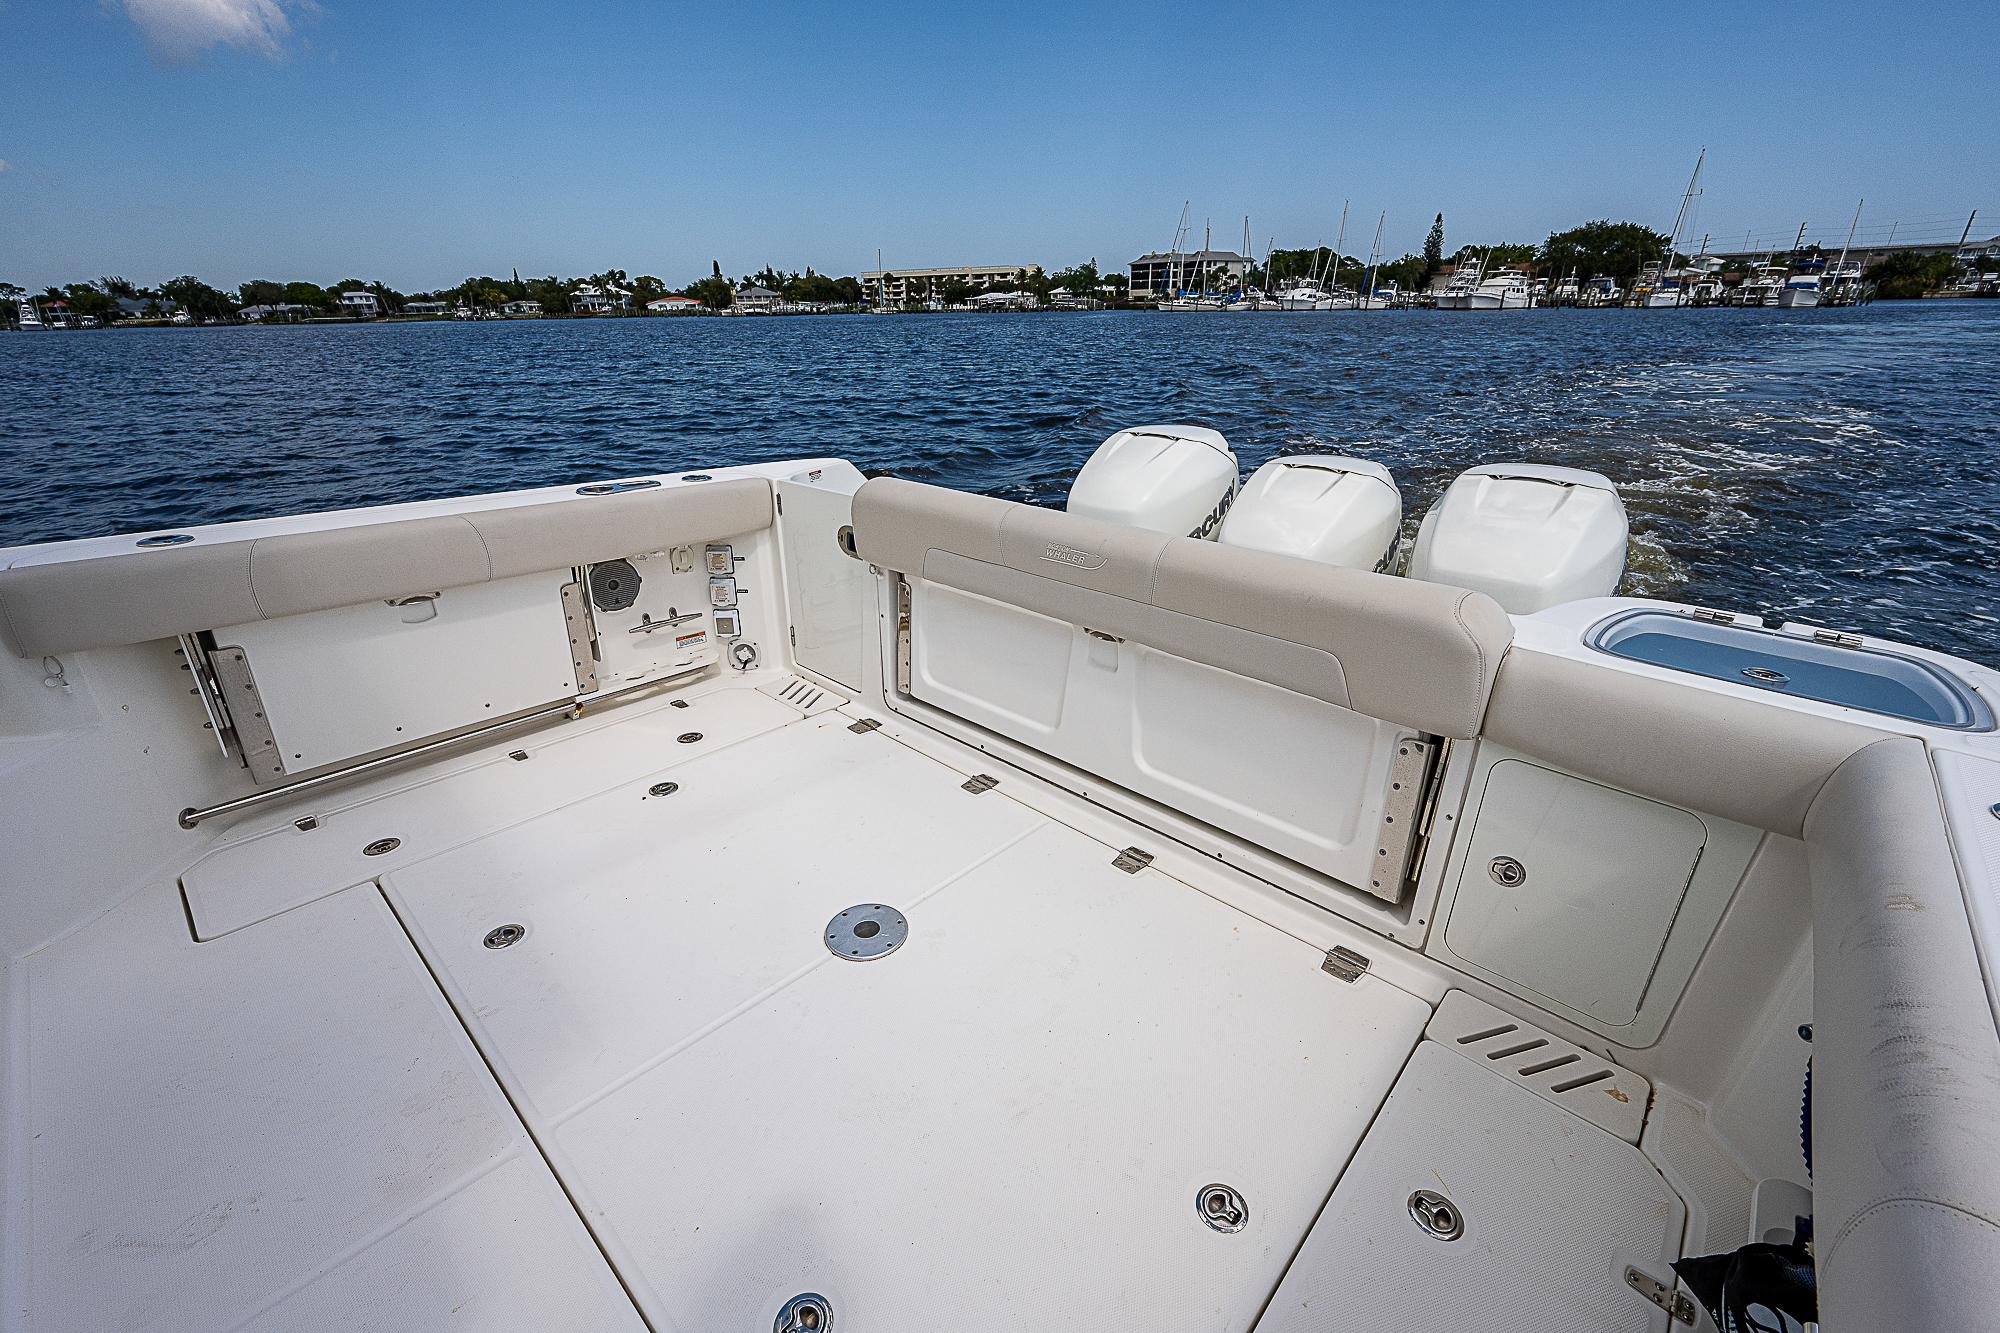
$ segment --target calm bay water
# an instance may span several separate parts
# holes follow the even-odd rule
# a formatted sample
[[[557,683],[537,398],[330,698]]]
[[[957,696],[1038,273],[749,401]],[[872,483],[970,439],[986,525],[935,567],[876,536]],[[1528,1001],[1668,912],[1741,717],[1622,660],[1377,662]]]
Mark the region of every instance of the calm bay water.
[[[1636,535],[1627,590],[1888,635],[1997,664],[2000,653],[2000,302],[1947,301],[1816,311],[1343,312],[1317,315],[1193,316],[1137,314],[622,320],[0,334],[0,545],[820,454],[911,478],[1059,505],[1077,466],[1120,426],[1176,420],[1221,428],[1249,470],[1276,453],[1347,452],[1378,459],[1397,474],[1413,524],[1454,474],[1475,462],[1532,461],[1595,468],[1619,483]]]

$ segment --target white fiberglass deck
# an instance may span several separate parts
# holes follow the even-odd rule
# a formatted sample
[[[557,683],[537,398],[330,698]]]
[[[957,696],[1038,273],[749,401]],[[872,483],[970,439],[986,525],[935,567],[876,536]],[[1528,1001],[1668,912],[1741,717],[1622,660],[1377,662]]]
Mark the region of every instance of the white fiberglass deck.
[[[166,885],[43,951],[32,970],[33,1240],[25,1305],[35,1328],[335,1327],[765,1329],[789,1296],[824,1293],[844,1328],[1251,1328],[1418,1046],[1431,1006],[1375,975],[1345,984],[1321,971],[1322,952],[1164,873],[1115,869],[1116,850],[998,789],[968,793],[962,773],[836,711],[807,717],[738,689],[537,745],[528,763],[492,755],[329,812],[320,830],[233,838],[186,877],[193,926]],[[835,959],[821,941],[829,917],[860,902],[887,902],[908,914],[909,942],[874,963]],[[1248,1226],[1222,1235],[1196,1219],[1196,1191],[1218,1181],[1249,1200]],[[1525,1093],[1526,1109],[1630,1167],[1627,1145]],[[1661,1198],[1610,1204],[1639,1223],[1638,1253],[1663,1272]],[[1321,1274],[1344,1250],[1365,1280],[1371,1240],[1320,1229],[1308,1250]],[[1638,1329],[1656,1312],[1605,1272],[1582,1281]],[[371,873],[346,844],[396,829],[421,832]],[[1396,1234],[1401,1279],[1422,1280],[1427,1253]],[[486,948],[489,930],[524,925],[517,944]]]

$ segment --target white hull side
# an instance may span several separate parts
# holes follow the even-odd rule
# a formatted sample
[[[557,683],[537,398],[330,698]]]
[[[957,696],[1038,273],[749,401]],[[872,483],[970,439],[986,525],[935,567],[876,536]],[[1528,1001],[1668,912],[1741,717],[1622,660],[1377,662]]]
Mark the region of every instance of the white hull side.
[[[1776,303],[1780,308],[1815,308],[1820,302],[1820,293],[1815,289],[1787,288],[1779,294]]]

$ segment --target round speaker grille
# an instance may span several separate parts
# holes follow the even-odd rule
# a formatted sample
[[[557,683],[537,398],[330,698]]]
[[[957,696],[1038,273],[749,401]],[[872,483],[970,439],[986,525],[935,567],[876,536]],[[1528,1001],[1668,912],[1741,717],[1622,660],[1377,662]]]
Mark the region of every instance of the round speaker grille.
[[[622,611],[632,606],[636,600],[642,583],[642,578],[629,560],[617,559],[592,565],[589,572],[589,584],[593,604],[598,610],[607,612]]]

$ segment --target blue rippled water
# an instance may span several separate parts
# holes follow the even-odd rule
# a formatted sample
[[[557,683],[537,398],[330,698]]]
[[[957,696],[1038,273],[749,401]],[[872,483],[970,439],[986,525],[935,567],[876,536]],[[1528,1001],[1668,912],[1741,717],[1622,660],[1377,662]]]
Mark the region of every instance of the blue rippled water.
[[[862,467],[1045,504],[1059,504],[1079,463],[1114,428],[1165,419],[1218,426],[1250,468],[1276,453],[1340,450],[1379,459],[1398,475],[1413,522],[1457,470],[1482,461],[1530,460],[1595,468],[1618,482],[1635,524],[1629,590],[1884,634],[1995,663],[2000,649],[2000,302],[1942,301],[1814,311],[1343,312],[1318,315],[1184,316],[1125,313],[756,319],[661,319],[0,334],[0,545],[815,454],[845,455]]]

